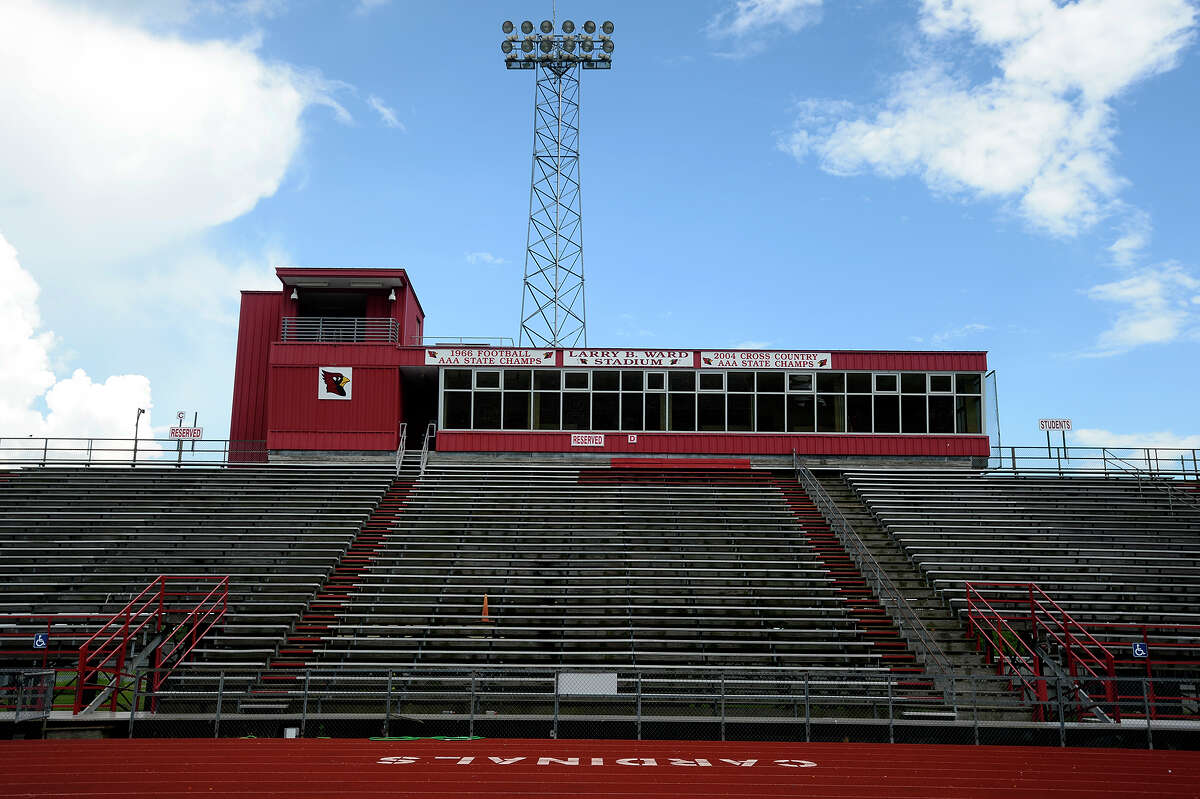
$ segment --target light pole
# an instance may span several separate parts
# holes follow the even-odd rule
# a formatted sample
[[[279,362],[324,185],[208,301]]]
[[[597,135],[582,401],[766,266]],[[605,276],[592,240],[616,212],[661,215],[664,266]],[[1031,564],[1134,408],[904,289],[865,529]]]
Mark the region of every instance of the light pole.
[[[135,431],[133,443],[133,457],[131,465],[131,468],[136,466],[136,461],[138,441],[138,429],[140,422],[140,417],[145,413],[145,409],[138,407],[135,419]]]
[[[565,20],[558,35],[551,20],[542,20],[537,33],[531,20],[520,22],[520,34],[510,20],[501,25],[506,38],[500,43],[507,69],[535,71],[533,163],[519,345],[539,346],[586,346],[586,315],[585,311],[580,178],[580,70],[610,69],[614,44],[610,36],[614,23],[585,21],[577,33],[574,21]]]

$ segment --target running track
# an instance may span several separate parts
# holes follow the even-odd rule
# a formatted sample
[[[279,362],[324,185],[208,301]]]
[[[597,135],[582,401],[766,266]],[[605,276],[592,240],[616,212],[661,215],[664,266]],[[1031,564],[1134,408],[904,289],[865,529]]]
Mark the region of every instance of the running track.
[[[607,799],[663,799],[667,797],[728,797],[732,799],[777,799],[781,797],[835,797],[842,799],[904,797],[1200,797],[1200,752],[915,745],[524,740],[426,741],[296,740],[116,740],[0,742],[0,797],[93,797],[142,799],[191,795],[267,799],[366,799],[406,797],[461,799],[592,797]],[[567,759],[568,763],[538,762],[539,758]]]

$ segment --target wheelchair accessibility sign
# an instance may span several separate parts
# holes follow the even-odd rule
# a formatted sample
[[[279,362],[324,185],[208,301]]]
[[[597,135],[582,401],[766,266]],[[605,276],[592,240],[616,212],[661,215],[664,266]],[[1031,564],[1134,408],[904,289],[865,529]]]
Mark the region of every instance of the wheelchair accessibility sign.
[[[1148,658],[1149,654],[1149,649],[1147,644],[1143,642],[1134,642],[1132,645],[1132,656],[1136,658]]]
[[[35,633],[33,640],[33,649],[47,649],[49,637],[47,633]]]

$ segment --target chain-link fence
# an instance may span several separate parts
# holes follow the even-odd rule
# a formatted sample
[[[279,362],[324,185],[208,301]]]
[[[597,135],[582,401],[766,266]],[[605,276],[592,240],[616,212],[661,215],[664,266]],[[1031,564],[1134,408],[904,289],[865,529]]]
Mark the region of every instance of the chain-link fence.
[[[702,668],[559,670],[550,668],[515,670],[303,670],[269,673],[182,671],[171,675],[157,692],[150,672],[114,683],[103,710],[74,714],[75,686],[46,672],[0,673],[0,728],[30,736],[32,722],[52,734],[77,728],[133,737],[453,737],[762,740],[1200,748],[1200,678],[1127,676],[1108,686],[1095,686],[1070,678],[1046,678],[1032,688],[1011,677],[986,673],[950,675],[936,684],[925,675],[879,671],[706,671]]]

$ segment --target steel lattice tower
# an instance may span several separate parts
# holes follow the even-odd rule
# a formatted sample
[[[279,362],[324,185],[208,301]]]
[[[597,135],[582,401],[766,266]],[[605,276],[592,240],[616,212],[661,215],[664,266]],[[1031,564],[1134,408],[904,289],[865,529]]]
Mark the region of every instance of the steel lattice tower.
[[[501,26],[507,37],[502,43],[507,68],[535,71],[533,158],[519,345],[586,347],[586,307],[585,303],[580,178],[580,78],[582,69],[611,69],[613,23],[604,22],[596,39],[591,38],[598,28],[594,22],[585,22],[577,36],[573,21],[563,21],[561,34],[555,34],[553,23],[545,19],[539,26],[540,34],[535,34],[532,21],[521,22],[519,37],[510,21]]]

